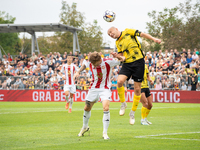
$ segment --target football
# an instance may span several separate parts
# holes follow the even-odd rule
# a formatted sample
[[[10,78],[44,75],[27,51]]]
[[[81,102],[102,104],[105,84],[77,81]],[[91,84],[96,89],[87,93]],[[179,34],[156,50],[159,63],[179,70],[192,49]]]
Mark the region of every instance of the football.
[[[103,15],[103,19],[108,22],[113,22],[114,21],[116,16],[115,12],[114,12],[110,10],[106,10],[104,14]]]

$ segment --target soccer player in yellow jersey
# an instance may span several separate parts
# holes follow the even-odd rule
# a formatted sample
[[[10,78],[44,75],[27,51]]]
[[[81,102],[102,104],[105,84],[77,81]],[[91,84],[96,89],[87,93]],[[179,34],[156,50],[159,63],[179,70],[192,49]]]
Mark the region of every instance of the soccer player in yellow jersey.
[[[110,37],[114,39],[116,39],[116,46],[118,50],[118,54],[115,52],[112,53],[113,57],[119,58],[119,57],[123,56],[124,64],[123,62],[122,68],[119,73],[117,81],[117,89],[121,104],[121,108],[119,113],[121,116],[125,114],[125,109],[127,105],[125,101],[125,90],[123,85],[126,80],[130,80],[128,79],[132,76],[134,80],[134,94],[133,103],[131,111],[129,115],[130,116],[130,120],[129,122],[130,124],[134,124],[135,120],[134,114],[141,97],[141,83],[143,79],[145,62],[144,61],[144,56],[141,49],[141,45],[139,41],[138,40],[137,36],[143,37],[154,41],[155,42],[160,44],[162,40],[153,37],[150,35],[139,31],[134,29],[126,29],[122,32],[117,29],[118,28],[112,27],[110,28],[109,28],[107,32]]]
[[[141,102],[143,106],[142,105],[141,114],[141,118],[142,116],[141,123],[142,125],[146,125],[153,124],[147,120],[147,117],[153,105],[152,104],[152,99],[148,84],[148,80],[152,85],[153,83],[153,82],[150,77],[149,74],[148,68],[146,64],[145,65],[144,77],[141,85]]]

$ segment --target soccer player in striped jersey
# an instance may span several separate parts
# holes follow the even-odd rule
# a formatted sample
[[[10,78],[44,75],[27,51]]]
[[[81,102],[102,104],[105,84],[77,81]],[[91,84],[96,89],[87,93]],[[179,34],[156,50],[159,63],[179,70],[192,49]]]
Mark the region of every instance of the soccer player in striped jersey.
[[[118,55],[116,52],[111,54],[115,57],[124,56],[125,58],[121,69],[118,76],[117,83],[117,89],[121,104],[121,108],[119,113],[122,117],[125,113],[125,110],[127,106],[126,102],[125,101],[125,90],[123,85],[125,81],[130,79],[131,76],[133,80],[134,78],[134,91],[133,104],[131,110],[129,114],[130,118],[129,122],[131,125],[134,124],[135,120],[135,114],[134,116],[135,110],[136,110],[140,100],[141,96],[141,83],[143,79],[145,65],[143,51],[142,53],[141,45],[137,37],[143,37],[147,39],[153,40],[155,42],[159,44],[161,43],[161,40],[153,37],[150,35],[146,33],[144,33],[134,29],[125,29],[124,31],[120,32],[117,28],[113,27],[110,27],[107,32],[110,37],[114,39],[116,39],[116,46],[118,50]]]
[[[110,117],[109,106],[111,98],[111,92],[110,87],[111,89],[111,83],[110,78],[112,70],[112,67],[120,64],[119,60],[115,58],[108,58],[110,59],[101,58],[100,54],[96,52],[94,52],[90,54],[89,61],[85,61],[85,62],[82,66],[79,71],[77,71],[73,78],[78,77],[80,72],[89,67],[91,72],[92,72],[92,81],[87,95],[85,99],[86,100],[84,109],[83,120],[83,126],[78,136],[83,136],[85,132],[89,131],[88,123],[91,115],[91,110],[94,104],[94,103],[98,102],[99,98],[101,98],[101,100],[103,107],[103,136],[104,140],[109,139],[107,132],[109,125],[110,121]],[[123,60],[123,57],[118,58],[122,60]]]
[[[65,108],[68,109],[69,107],[68,113],[71,113],[72,109],[73,101],[73,97],[76,92],[76,87],[73,77],[75,73],[77,70],[76,64],[75,66],[72,62],[73,59],[72,56],[67,56],[67,63],[63,65],[60,72],[59,71],[59,75],[61,75],[64,81],[64,90],[66,97],[66,104]],[[64,75],[62,74],[63,72],[64,74]]]

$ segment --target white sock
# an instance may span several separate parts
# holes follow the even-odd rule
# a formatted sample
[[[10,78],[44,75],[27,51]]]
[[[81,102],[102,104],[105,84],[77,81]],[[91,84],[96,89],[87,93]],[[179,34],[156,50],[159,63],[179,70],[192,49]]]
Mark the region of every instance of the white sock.
[[[103,118],[103,133],[107,133],[108,127],[109,127],[110,119],[110,112],[108,111],[104,111]]]
[[[83,128],[87,128],[88,127],[88,123],[91,116],[91,111],[85,111],[84,109],[83,120]]]
[[[73,98],[70,98],[69,101],[70,105],[69,103],[69,108],[72,108],[73,102]]]

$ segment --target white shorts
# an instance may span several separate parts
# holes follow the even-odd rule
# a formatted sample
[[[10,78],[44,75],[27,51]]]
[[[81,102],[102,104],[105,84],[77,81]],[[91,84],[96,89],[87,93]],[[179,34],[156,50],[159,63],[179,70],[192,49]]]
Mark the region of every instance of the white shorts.
[[[69,93],[75,94],[76,92],[76,85],[64,85],[64,92],[69,91]]]
[[[113,100],[111,98],[111,94],[112,94],[110,89],[90,89],[88,92],[87,96],[86,96],[85,100],[92,102],[98,102],[99,98],[101,98],[101,101],[106,100],[111,100],[109,101]]]

